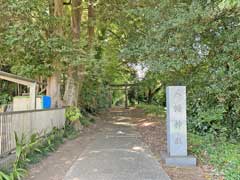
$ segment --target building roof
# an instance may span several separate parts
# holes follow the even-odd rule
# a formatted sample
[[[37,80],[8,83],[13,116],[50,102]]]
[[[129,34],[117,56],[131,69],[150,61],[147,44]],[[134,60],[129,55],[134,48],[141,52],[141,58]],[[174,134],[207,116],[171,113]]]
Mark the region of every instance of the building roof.
[[[28,86],[34,84],[38,83],[34,80],[20,76],[9,73],[8,73],[1,71],[0,72],[0,79],[6,80],[12,82],[13,82],[24,85]]]

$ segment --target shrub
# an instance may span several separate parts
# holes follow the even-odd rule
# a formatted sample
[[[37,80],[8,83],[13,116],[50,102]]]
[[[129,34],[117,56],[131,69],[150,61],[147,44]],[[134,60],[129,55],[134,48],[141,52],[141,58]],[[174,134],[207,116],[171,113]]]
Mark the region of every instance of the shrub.
[[[71,121],[71,122],[79,120],[82,116],[82,115],[79,108],[74,106],[70,107],[69,106],[66,110],[65,117],[66,115],[67,120]]]

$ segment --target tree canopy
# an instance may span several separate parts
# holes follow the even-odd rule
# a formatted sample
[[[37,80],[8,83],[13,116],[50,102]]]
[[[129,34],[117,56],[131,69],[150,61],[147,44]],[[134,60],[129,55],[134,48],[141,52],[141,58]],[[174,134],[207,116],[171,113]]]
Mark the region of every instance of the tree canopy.
[[[106,107],[110,104],[109,83],[129,83],[138,82],[141,86],[132,88],[129,92],[130,100],[139,101],[165,106],[165,97],[164,92],[167,85],[186,85],[188,92],[188,99],[189,129],[200,134],[211,133],[229,138],[240,139],[240,133],[240,75],[240,39],[240,4],[238,0],[140,0],[136,1],[118,0],[74,0],[70,1],[56,0],[45,0],[41,1],[35,0],[0,0],[0,69],[9,72],[33,78],[39,81],[46,82],[57,90],[60,86],[56,101],[61,97],[68,105],[81,106],[90,112]],[[6,103],[15,92],[14,87],[9,89],[6,83],[2,83],[0,103]],[[114,103],[121,99],[121,93],[113,92]],[[49,87],[49,94],[53,93]]]

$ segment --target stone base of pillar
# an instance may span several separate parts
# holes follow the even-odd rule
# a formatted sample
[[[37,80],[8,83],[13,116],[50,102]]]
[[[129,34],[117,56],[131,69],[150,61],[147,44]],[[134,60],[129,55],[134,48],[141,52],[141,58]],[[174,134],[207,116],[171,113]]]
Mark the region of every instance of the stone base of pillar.
[[[197,162],[196,158],[195,157],[191,155],[185,156],[170,156],[165,152],[166,153],[162,153],[162,157],[164,161],[167,166],[172,166],[187,167],[191,167],[196,166]]]

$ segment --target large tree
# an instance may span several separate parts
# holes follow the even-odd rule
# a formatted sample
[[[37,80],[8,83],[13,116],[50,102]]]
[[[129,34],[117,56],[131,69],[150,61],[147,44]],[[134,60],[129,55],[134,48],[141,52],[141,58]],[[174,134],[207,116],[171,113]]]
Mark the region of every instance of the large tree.
[[[77,106],[78,104],[78,100],[80,88],[81,83],[84,72],[84,66],[80,61],[79,64],[75,65],[76,64],[70,64],[67,70],[67,77],[65,89],[64,98],[66,105],[71,106]],[[82,9],[81,4],[82,6],[82,1],[80,0],[72,0],[71,10],[72,14],[71,19],[72,39],[73,43],[77,46],[79,46],[80,38],[80,29],[82,13]]]
[[[52,102],[52,107],[57,107],[61,106],[61,95],[60,88],[61,84],[60,81],[61,73],[59,68],[60,66],[60,59],[56,59],[54,60],[52,65],[55,67],[54,71],[50,77],[48,77],[47,82],[47,95],[51,96]],[[54,36],[59,37],[63,36],[63,24],[62,24],[60,19],[63,18],[63,0],[53,0],[55,1],[49,0],[49,12],[50,16],[55,16],[59,21],[60,22],[56,23],[55,27],[50,26],[49,32],[53,32],[54,33],[49,36]]]

